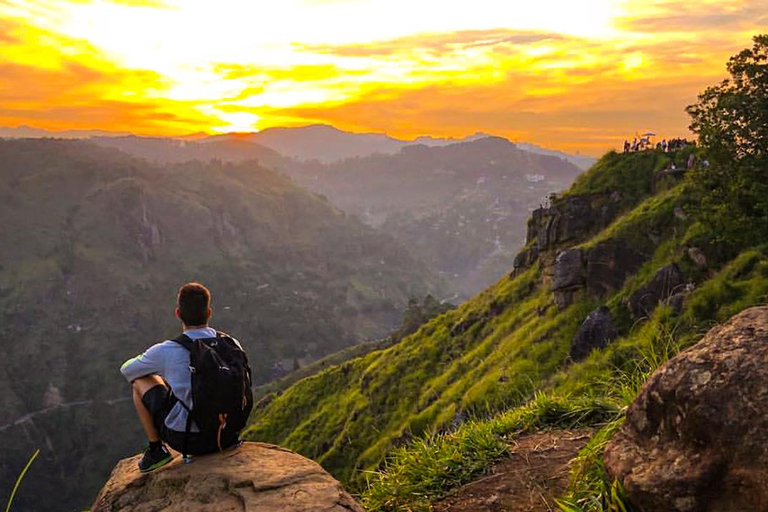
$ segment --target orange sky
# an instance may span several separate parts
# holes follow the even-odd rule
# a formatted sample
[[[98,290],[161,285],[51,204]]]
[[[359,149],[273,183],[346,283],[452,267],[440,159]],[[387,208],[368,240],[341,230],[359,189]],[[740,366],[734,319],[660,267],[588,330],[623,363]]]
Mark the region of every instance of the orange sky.
[[[0,126],[28,125],[52,130],[97,129],[163,135],[195,132],[252,131],[269,127],[324,122],[352,131],[376,131],[409,138],[425,134],[456,137],[482,131],[559,149],[598,155],[638,131],[651,130],[667,136],[686,136],[688,120],[684,110],[702,89],[724,77],[727,57],[750,45],[752,35],[768,31],[768,0],[534,0],[272,0],[0,0]]]

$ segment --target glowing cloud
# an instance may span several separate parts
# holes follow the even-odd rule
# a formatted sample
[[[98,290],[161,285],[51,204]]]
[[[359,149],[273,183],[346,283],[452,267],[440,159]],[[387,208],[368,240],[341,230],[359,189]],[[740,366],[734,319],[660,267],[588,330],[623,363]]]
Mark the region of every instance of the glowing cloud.
[[[695,5],[676,0],[606,0],[517,2],[498,0],[476,0],[471,3],[429,0],[282,0],[275,2],[244,0],[7,0],[0,4],[0,125],[32,124],[45,128],[93,128],[173,135],[193,131],[247,131],[278,125],[329,122],[341,128],[384,131],[396,136],[436,135],[459,136],[479,130],[597,154],[636,130],[648,128],[674,136],[684,135],[687,123],[683,109],[702,88],[722,77],[726,58],[749,43],[749,37],[768,21],[768,0],[699,0]]]

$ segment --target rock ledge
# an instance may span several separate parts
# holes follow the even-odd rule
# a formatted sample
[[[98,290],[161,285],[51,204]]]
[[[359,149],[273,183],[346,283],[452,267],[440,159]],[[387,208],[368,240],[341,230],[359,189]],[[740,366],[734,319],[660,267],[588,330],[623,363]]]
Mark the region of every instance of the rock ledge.
[[[178,454],[172,463],[151,473],[141,474],[136,467],[140,456],[124,459],[118,463],[91,509],[92,512],[106,512],[131,511],[135,512],[184,511],[191,510],[208,512],[233,511],[297,511],[364,512],[339,483],[316,463],[291,451],[269,444],[248,442],[235,449],[222,453],[196,457],[192,464],[183,464]]]

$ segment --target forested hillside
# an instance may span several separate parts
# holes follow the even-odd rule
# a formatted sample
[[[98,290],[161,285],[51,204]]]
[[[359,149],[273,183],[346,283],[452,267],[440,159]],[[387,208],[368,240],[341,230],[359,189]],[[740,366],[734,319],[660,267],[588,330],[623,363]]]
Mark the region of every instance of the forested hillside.
[[[163,167],[85,142],[48,140],[0,141],[0,218],[4,219],[0,254],[0,312],[4,363],[0,375],[0,412],[2,416],[1,487],[7,489],[34,448],[44,449],[26,485],[36,493],[22,508],[50,509],[52,501],[85,506],[115,460],[141,448],[141,429],[131,409],[129,389],[117,370],[122,362],[152,344],[176,333],[180,327],[173,314],[176,290],[186,281],[197,279],[209,286],[214,296],[214,325],[237,336],[249,350],[256,383],[263,383],[355,343],[383,337],[396,327],[411,298],[440,292],[436,277],[393,240],[350,218],[323,199],[301,189],[284,176],[251,163],[232,164],[191,162]]]

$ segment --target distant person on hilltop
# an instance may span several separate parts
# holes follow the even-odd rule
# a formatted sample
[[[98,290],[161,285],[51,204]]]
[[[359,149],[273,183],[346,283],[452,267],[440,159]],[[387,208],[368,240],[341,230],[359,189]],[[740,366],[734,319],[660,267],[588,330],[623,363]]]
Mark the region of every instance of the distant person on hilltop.
[[[210,327],[209,320],[212,314],[210,291],[200,283],[187,283],[179,289],[175,316],[181,321],[183,333],[176,338],[153,345],[142,354],[127,361],[121,366],[121,372],[132,385],[134,404],[149,445],[138,464],[141,472],[148,472],[166,464],[174,458],[163,442],[186,456],[220,451],[238,443],[240,430],[244,427],[253,404],[251,388],[251,373],[246,354],[237,340]]]

